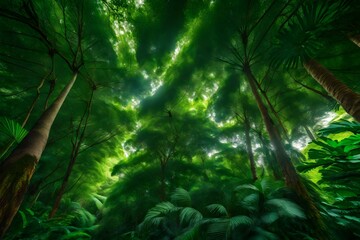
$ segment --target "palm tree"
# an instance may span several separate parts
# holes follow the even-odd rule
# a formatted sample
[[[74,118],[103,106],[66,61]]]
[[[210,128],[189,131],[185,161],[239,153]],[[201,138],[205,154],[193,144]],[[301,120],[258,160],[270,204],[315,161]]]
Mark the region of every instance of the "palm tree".
[[[0,203],[3,206],[0,211],[0,236],[3,236],[5,232],[10,225],[23,200],[25,194],[31,178],[46,146],[51,127],[60,109],[73,86],[78,76],[79,70],[84,65],[83,50],[83,5],[79,2],[73,3],[77,13],[75,19],[71,19],[75,16],[69,13],[69,9],[65,2],[57,3],[49,3],[51,7],[55,7],[58,10],[63,13],[63,20],[65,23],[63,26],[63,36],[65,49],[55,49],[55,43],[51,41],[50,35],[42,27],[48,25],[41,22],[47,20],[39,18],[40,6],[35,4],[31,1],[23,1],[24,11],[21,15],[13,9],[0,8],[0,16],[7,18],[11,21],[15,21],[25,25],[31,33],[37,34],[41,42],[59,56],[67,65],[70,69],[72,74],[71,79],[48,109],[46,109],[31,129],[28,134],[6,159],[1,163],[0,174],[1,172],[0,181],[1,185],[0,192]],[[70,30],[74,35],[70,39],[68,35]],[[65,57],[68,53],[71,57]],[[11,3],[9,7],[14,7]],[[73,20],[76,24],[71,24]],[[41,6],[45,8],[50,6]]]
[[[73,77],[50,107],[43,113],[37,122],[32,128],[27,135],[9,156],[2,162],[0,170],[0,203],[3,206],[0,211],[0,234],[2,236],[10,225],[13,218],[20,207],[31,178],[39,161],[43,151],[45,148],[51,127],[53,122],[75,81],[77,76],[77,72],[75,72]]]
[[[71,152],[70,161],[65,174],[60,188],[56,196],[56,198],[52,209],[49,214],[49,219],[53,217],[56,213],[59,207],[62,198],[64,194],[69,181],[69,179],[75,164],[79,154],[81,144],[83,143],[85,135],[86,130],[88,125],[91,109],[92,104],[94,95],[94,92],[96,89],[95,85],[92,89],[89,100],[86,104],[86,107],[84,112],[81,118],[77,128],[75,132],[75,140],[71,142],[73,146]]]
[[[273,57],[274,61],[277,65],[281,63],[287,68],[296,67],[300,61],[306,70],[325,90],[331,96],[352,116],[358,121],[360,121],[360,94],[356,93],[349,87],[335,77],[335,75],[328,70],[315,59],[317,51],[322,48],[320,42],[322,34],[328,30],[329,26],[342,8],[338,3],[334,3],[318,1],[308,1],[303,4],[298,12],[289,20],[284,28],[280,29],[279,36],[279,45],[274,51]]]
[[[244,74],[262,117],[263,121],[271,142],[274,148],[274,152],[287,186],[295,191],[297,195],[306,205],[305,209],[309,218],[317,228],[314,234],[320,239],[326,239],[325,227],[323,223],[319,212],[295,168],[284,146],[283,141],[271,117],[267,108],[258,92],[257,80],[252,71],[252,68],[256,59],[261,56],[260,49],[266,45],[266,39],[275,28],[284,10],[289,8],[290,2],[282,3],[276,2],[272,2],[266,9],[261,11],[257,8],[260,3],[256,1],[252,2],[247,5],[248,9],[243,9],[244,13],[241,15],[244,19],[243,25],[238,28],[238,39],[230,48],[233,59],[221,59],[225,62],[236,68],[240,69]],[[257,12],[259,16],[246,14],[249,12]],[[295,13],[297,8],[291,12]]]

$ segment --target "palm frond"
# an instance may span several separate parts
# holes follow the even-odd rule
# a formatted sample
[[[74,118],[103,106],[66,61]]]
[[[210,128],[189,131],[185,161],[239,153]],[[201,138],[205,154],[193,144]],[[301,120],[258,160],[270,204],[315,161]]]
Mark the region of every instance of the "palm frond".
[[[229,230],[232,231],[236,228],[241,226],[244,227],[250,227],[254,222],[250,217],[242,215],[238,216],[237,216],[230,218],[229,225]]]
[[[257,187],[251,184],[242,184],[244,185],[237,186],[235,189],[235,191],[240,192],[246,190],[250,190],[258,192],[260,190]]]
[[[356,134],[360,134],[360,124],[356,122],[352,121],[349,121],[344,119],[344,120],[339,121],[331,123],[329,126],[318,131],[319,135],[324,136],[328,136],[326,135],[340,133],[348,131],[353,133]]]
[[[266,201],[265,205],[269,206],[270,207],[275,207],[279,212],[282,216],[289,217],[306,218],[304,213],[300,206],[295,203],[291,201],[286,199],[282,199],[278,198],[279,199],[271,199]]]
[[[149,210],[146,215],[144,221],[148,221],[154,218],[156,218],[160,216],[164,216],[169,213],[179,210],[179,208],[178,208],[170,202],[163,202],[159,203],[154,207]]]
[[[205,239],[211,239],[215,240],[220,239],[226,239],[227,231],[229,224],[229,219],[212,219],[207,226],[207,230],[206,232],[207,238]]]
[[[188,225],[193,226],[201,221],[203,218],[202,214],[197,210],[189,207],[186,207],[182,209],[179,216],[180,220],[180,224],[184,224]]]
[[[173,240],[192,240],[199,239],[198,237],[200,234],[200,224],[196,224],[196,225],[185,232],[179,236],[178,236]]]
[[[182,188],[176,188],[172,195],[171,196],[171,202],[175,203],[178,206],[184,207],[188,207],[191,206],[191,198],[189,192]]]
[[[22,127],[19,123],[15,121],[5,117],[0,117],[0,132],[2,132],[8,136],[13,139],[18,143],[20,143],[23,138],[27,135],[28,131]]]
[[[206,205],[206,209],[212,214],[216,217],[227,217],[228,215],[228,213],[226,209],[223,205],[219,204],[212,204],[207,206]]]

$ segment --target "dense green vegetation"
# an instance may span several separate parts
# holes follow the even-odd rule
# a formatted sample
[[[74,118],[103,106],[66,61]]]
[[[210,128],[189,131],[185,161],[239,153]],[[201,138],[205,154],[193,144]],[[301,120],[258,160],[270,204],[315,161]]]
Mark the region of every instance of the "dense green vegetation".
[[[167,0],[1,0],[0,8],[0,239],[209,239],[360,239],[360,88],[360,3],[355,0],[267,0]]]

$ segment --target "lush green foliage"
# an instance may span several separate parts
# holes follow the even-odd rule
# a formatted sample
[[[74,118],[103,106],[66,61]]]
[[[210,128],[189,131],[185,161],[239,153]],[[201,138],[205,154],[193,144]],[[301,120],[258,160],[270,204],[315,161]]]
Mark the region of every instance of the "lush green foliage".
[[[253,239],[318,239],[316,226],[311,225],[312,216],[296,190],[286,187],[283,168],[266,125],[270,123],[296,169],[324,223],[324,232],[335,239],[360,239],[360,124],[344,111],[339,103],[303,69],[302,63],[315,58],[353,91],[360,92],[360,49],[353,40],[360,35],[360,4],[355,0],[314,1],[286,0],[203,0],[143,0],[2,0],[0,6],[0,164],[15,149],[71,78],[78,71],[78,78],[53,123],[48,142],[29,185],[22,205],[3,239]],[[255,87],[268,113],[269,123],[259,111],[259,100],[255,98],[244,69],[248,65],[255,78]],[[62,185],[65,189],[55,216],[48,218]]]

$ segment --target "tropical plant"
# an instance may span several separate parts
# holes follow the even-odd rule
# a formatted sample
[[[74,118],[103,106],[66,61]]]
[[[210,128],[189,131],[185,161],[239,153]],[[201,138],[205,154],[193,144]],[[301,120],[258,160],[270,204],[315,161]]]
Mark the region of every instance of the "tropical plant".
[[[241,185],[235,188],[231,197],[228,208],[221,204],[215,203],[205,206],[201,212],[191,207],[191,198],[189,192],[181,188],[177,188],[174,192],[171,198],[171,202],[163,202],[158,204],[147,212],[143,222],[139,225],[137,231],[132,233],[141,239],[169,238],[180,239],[288,239],[294,238],[307,235],[301,232],[299,227],[298,231],[294,226],[301,226],[299,220],[304,220],[305,216],[304,212],[297,204],[290,200],[283,197],[285,192],[279,183],[270,182],[263,180],[258,184],[254,185],[250,184]],[[275,190],[271,188],[275,185],[280,187]],[[282,229],[278,227],[282,225]]]
[[[322,39],[324,32],[328,31],[332,23],[336,18],[339,12],[343,11],[346,6],[342,1],[331,2],[325,1],[305,1],[296,13],[279,32],[279,40],[278,47],[274,49],[273,59],[277,65],[281,63],[286,68],[297,67],[298,63],[302,63],[307,72],[337,101],[346,111],[358,121],[360,121],[360,94],[356,93],[344,83],[337,79],[335,75],[317,61],[315,59],[323,46]],[[329,40],[327,37],[325,40]]]
[[[209,1],[117,0],[2,0],[0,4],[0,179],[0,239],[325,239],[359,239],[359,157],[359,124],[335,101],[354,106],[346,111],[356,115],[358,103],[349,101],[360,89],[356,82],[360,75],[359,26],[359,5],[356,0],[319,1],[281,0],[213,0]],[[347,86],[331,83],[327,90],[310,77],[304,67],[319,77],[317,70],[330,71],[320,77],[321,83],[331,73]],[[334,100],[330,92],[343,99]]]
[[[359,131],[360,123],[352,122],[346,120],[342,120],[330,124],[327,128],[319,130],[320,137],[312,142],[313,147],[308,150],[308,161],[298,167],[299,171],[307,172],[316,170],[321,176],[317,183],[326,193],[325,197],[327,201],[323,203],[323,208],[324,214],[328,215],[328,221],[336,224],[336,228],[342,231],[342,233],[333,233],[339,236],[342,234],[346,235],[350,238],[357,238],[360,234],[359,224],[360,218],[358,204],[360,200],[358,193],[360,189],[357,183],[360,179],[360,138]],[[329,138],[329,135],[333,135],[333,138]]]

